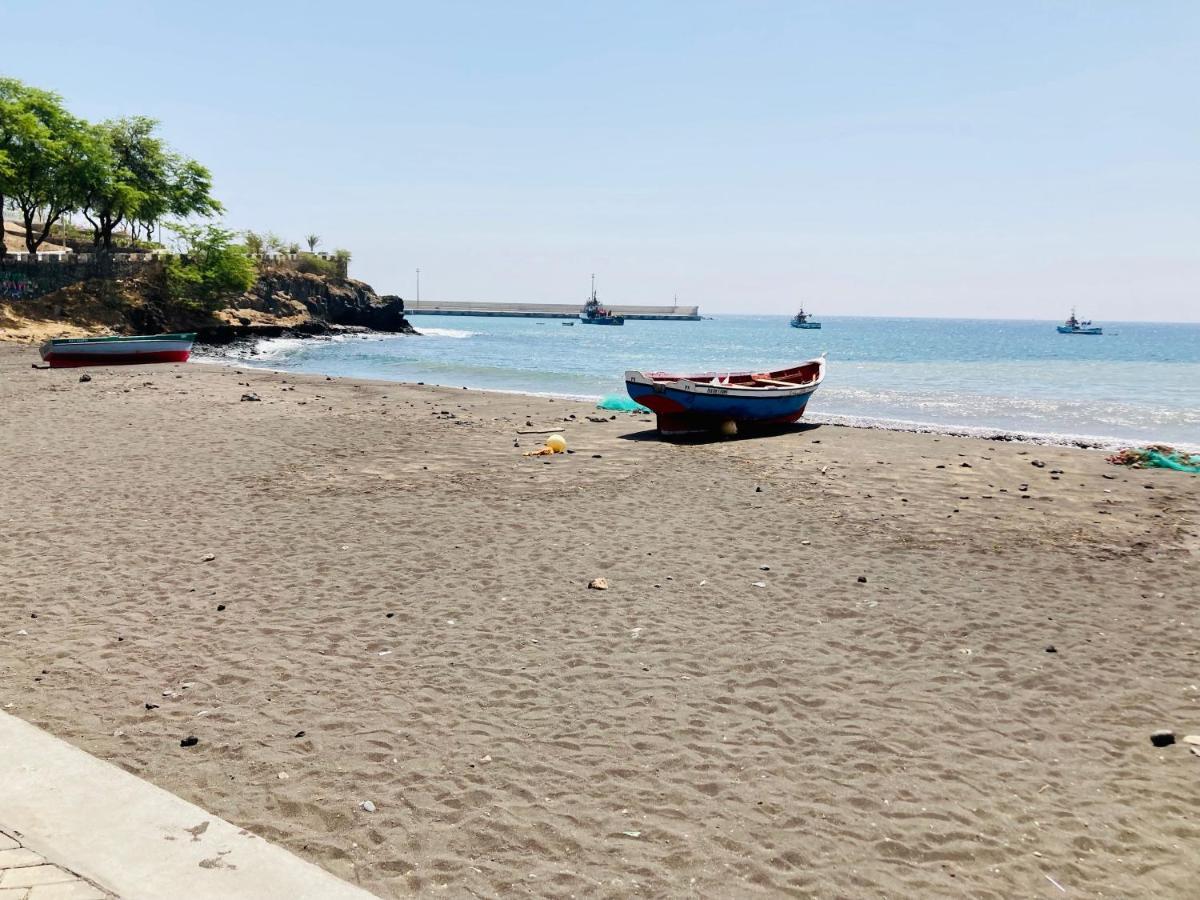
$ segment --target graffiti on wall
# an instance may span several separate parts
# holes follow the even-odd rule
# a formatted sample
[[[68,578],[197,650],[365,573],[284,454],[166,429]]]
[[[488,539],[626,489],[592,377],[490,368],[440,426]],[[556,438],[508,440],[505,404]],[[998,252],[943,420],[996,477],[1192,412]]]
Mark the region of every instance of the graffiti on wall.
[[[35,296],[41,292],[40,287],[36,280],[25,275],[2,273],[0,277],[0,298],[18,300]]]

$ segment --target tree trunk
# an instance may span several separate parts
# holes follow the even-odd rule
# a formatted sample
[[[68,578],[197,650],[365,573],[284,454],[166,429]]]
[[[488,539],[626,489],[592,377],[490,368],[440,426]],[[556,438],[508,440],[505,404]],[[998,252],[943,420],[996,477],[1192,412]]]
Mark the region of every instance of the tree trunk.
[[[6,238],[4,214],[5,202],[4,194],[0,194],[0,259],[3,259],[7,254]]]

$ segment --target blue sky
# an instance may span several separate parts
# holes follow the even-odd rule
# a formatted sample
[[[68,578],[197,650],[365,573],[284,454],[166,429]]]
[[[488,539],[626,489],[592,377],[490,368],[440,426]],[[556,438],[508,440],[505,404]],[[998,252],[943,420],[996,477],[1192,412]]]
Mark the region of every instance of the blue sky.
[[[84,117],[152,114],[176,147],[210,166],[231,227],[271,230],[297,241],[312,230],[354,253],[353,272],[382,291],[412,297],[417,266],[423,299],[582,301],[594,271],[603,301],[699,303],[706,312],[787,312],[800,303],[820,314],[933,315],[1063,318],[1073,303],[1090,318],[1200,320],[1200,4],[1193,2],[743,2],[537,3],[229,2],[24,4],[3,0],[1,72],[58,92]]]

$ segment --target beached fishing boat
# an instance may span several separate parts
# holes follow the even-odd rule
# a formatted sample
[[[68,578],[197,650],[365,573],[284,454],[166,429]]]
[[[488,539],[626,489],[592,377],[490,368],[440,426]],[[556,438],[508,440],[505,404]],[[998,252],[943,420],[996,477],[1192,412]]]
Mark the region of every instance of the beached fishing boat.
[[[59,339],[52,339],[42,344],[40,350],[41,358],[52,367],[75,367],[93,365],[111,365],[172,362],[184,362],[188,360],[195,337],[194,332],[154,335]]]
[[[1074,308],[1073,307],[1070,316],[1063,325],[1056,326],[1058,333],[1063,334],[1094,335],[1102,335],[1102,327],[1094,326],[1091,321],[1081,321],[1077,319]]]
[[[811,321],[811,315],[807,313],[801,308],[797,314],[790,320],[791,327],[802,329],[819,329],[822,327],[820,322]]]
[[[660,434],[673,435],[732,429],[726,424],[732,422],[736,426],[796,423],[801,417],[811,396],[823,380],[826,363],[823,356],[785,368],[766,372],[710,373],[691,375],[629,371],[625,374],[627,390],[631,398],[656,414]]]
[[[580,316],[580,321],[584,324],[622,326],[626,323],[624,317],[614,315],[607,309],[599,305],[596,292],[593,273],[591,294],[584,306]]]

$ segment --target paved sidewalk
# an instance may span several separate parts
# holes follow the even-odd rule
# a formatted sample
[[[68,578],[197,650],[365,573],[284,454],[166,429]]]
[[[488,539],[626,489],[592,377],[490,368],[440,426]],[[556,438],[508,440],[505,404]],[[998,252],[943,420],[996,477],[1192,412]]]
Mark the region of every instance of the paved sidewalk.
[[[373,896],[277,846],[127,772],[94,757],[16,717],[0,711],[0,828],[4,829],[0,854],[0,900],[164,900],[177,897],[192,900],[372,900]]]
[[[25,847],[19,835],[0,830],[0,900],[116,900],[116,895],[102,889],[78,875],[47,860],[39,854]]]

